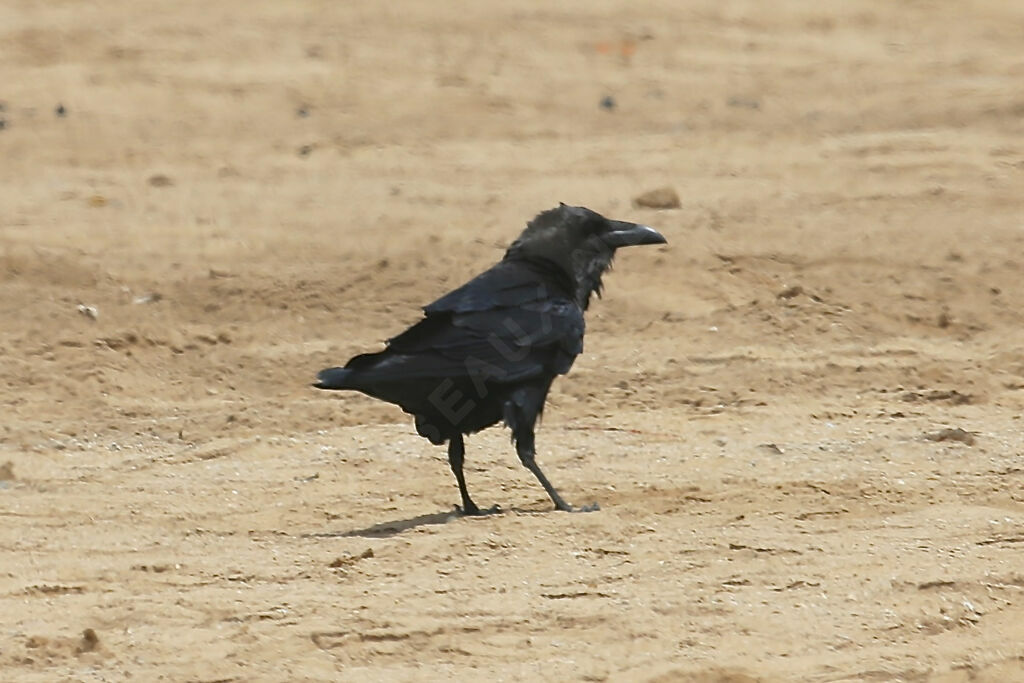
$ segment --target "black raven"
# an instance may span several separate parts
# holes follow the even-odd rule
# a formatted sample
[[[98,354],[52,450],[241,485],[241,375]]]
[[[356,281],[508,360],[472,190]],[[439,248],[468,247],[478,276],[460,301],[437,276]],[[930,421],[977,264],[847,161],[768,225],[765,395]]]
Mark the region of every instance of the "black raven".
[[[520,462],[535,475],[559,510],[572,511],[536,464],[534,429],[555,376],[567,373],[583,347],[584,314],[594,293],[601,294],[603,273],[610,268],[617,247],[666,243],[665,238],[651,227],[607,219],[590,209],[563,205],[536,215],[496,265],[424,308],[425,318],[389,341],[384,351],[355,356],[342,368],[325,369],[318,374],[316,388],[357,391],[396,404],[415,418],[416,431],[436,445],[448,441],[448,458],[459,488],[463,514],[483,514],[469,496],[463,472],[464,436],[503,421],[510,429]]]

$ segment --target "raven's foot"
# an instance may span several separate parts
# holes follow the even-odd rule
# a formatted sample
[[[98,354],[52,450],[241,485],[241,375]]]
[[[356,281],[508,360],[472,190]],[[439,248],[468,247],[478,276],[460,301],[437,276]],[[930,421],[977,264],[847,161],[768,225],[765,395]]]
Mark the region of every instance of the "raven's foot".
[[[556,505],[556,509],[567,512],[591,512],[600,510],[599,504],[595,502],[589,505],[578,507],[574,507],[571,505],[563,503],[563,505]]]
[[[499,505],[495,504],[489,508],[482,510],[474,504],[463,507],[458,505],[454,506],[456,513],[462,516],[485,516],[495,514],[499,514],[503,512]]]

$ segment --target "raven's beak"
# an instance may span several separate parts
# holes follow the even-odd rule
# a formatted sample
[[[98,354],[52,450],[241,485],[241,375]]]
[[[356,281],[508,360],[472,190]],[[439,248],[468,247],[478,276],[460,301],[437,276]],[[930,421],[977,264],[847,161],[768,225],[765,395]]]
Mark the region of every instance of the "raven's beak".
[[[652,228],[645,225],[631,223],[620,221],[608,221],[611,227],[610,231],[606,232],[603,236],[604,241],[612,248],[617,248],[625,246],[631,246],[668,243],[665,237]]]

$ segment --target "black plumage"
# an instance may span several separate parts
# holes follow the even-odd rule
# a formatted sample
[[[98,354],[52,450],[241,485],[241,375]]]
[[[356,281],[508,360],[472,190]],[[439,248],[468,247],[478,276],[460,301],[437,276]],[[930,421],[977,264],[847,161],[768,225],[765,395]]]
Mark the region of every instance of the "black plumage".
[[[537,215],[496,265],[424,308],[423,320],[388,341],[385,350],[353,357],[344,367],[321,370],[315,386],[322,389],[355,390],[395,404],[414,417],[417,432],[435,444],[448,443],[448,457],[460,491],[464,514],[482,514],[470,497],[463,476],[464,436],[503,421],[510,427],[520,462],[534,473],[559,510],[571,510],[536,464],[534,431],[554,377],[567,373],[583,347],[584,315],[593,294],[601,293],[601,276],[610,266],[617,247],[665,243],[664,237],[647,226],[607,219],[587,208],[562,205]]]

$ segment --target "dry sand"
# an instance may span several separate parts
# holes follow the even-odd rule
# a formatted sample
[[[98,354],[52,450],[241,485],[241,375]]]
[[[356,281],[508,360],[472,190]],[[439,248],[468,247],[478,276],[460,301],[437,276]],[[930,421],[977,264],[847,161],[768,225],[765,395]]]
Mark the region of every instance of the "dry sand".
[[[590,681],[1024,681],[1024,336],[1024,70],[1022,2],[608,2],[523,3],[45,2],[7,0],[0,24],[0,402],[0,677],[5,681],[585,680]],[[442,450],[419,438],[401,411],[360,396],[319,393],[307,386],[316,370],[370,349],[418,318],[418,307],[492,263],[531,216],[561,200],[658,227],[671,244],[622,253],[588,319],[587,351],[556,385],[539,436],[540,462],[570,502],[602,504],[596,514],[557,514],[497,428],[468,439],[468,476],[477,502],[507,510],[484,520],[452,518],[457,492]],[[666,185],[680,193],[677,210],[634,208],[631,198]]]

